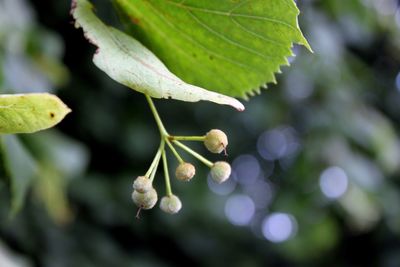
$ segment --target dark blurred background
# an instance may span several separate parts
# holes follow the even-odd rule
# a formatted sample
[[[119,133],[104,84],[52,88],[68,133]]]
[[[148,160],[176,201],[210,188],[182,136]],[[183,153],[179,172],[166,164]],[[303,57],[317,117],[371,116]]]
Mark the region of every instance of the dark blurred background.
[[[314,51],[312,55],[302,47],[293,47],[296,55],[277,77],[279,82],[244,104],[247,111],[239,113],[228,107],[203,102],[194,104],[168,100],[155,102],[169,132],[180,135],[200,135],[213,128],[223,129],[229,136],[229,158],[234,170],[231,179],[220,186],[209,180],[207,168],[196,162],[197,175],[189,184],[172,180],[173,191],[182,199],[183,208],[179,214],[172,216],[164,213],[158,208],[143,212],[140,220],[135,219],[136,209],[130,198],[133,179],[145,173],[160,142],[157,128],[143,95],[117,84],[95,67],[91,60],[95,48],[84,39],[81,31],[74,28],[69,12],[69,1],[32,0],[0,0],[0,83],[2,92],[50,91],[56,94],[74,110],[56,129],[30,135],[18,135],[18,139],[40,165],[40,175],[31,182],[22,210],[10,217],[11,181],[4,176],[0,181],[0,267],[181,266],[279,266],[364,267],[369,266],[400,267],[400,108],[400,17],[399,2],[395,0],[311,0],[297,1],[301,12],[299,22]],[[121,28],[117,14],[113,11],[111,1],[93,1],[101,18]],[[201,144],[189,144],[214,161],[224,157],[209,155]],[[164,189],[162,172],[156,176],[155,186],[161,196]],[[171,164],[175,167],[176,162],[171,156]]]

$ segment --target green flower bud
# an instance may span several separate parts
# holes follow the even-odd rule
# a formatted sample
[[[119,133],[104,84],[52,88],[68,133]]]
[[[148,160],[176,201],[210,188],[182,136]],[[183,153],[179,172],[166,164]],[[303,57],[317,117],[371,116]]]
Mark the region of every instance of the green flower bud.
[[[220,153],[225,150],[228,144],[228,140],[226,135],[223,131],[216,129],[211,129],[206,135],[204,142],[204,144],[209,151],[213,153]]]
[[[138,176],[135,180],[133,184],[133,189],[141,193],[145,193],[152,189],[152,182],[148,177],[144,176]]]
[[[169,196],[165,196],[161,199],[160,206],[161,210],[162,210],[167,213],[172,214],[178,213],[181,208],[182,208],[182,204],[180,200],[177,196],[173,195]]]
[[[156,203],[158,198],[156,190],[153,188],[150,189],[150,190],[145,193],[141,193],[135,190],[133,191],[132,195],[132,199],[133,201],[139,208],[144,209],[149,209],[153,208]]]
[[[192,179],[195,174],[195,168],[192,164],[184,162],[182,163],[180,163],[176,169],[175,174],[177,178],[178,179],[184,181],[188,181]]]
[[[231,169],[230,165],[226,162],[222,161],[217,161],[219,162],[215,162],[213,166],[211,167],[211,171],[210,171],[212,179],[218,183],[221,183],[227,180],[229,177],[231,173]]]

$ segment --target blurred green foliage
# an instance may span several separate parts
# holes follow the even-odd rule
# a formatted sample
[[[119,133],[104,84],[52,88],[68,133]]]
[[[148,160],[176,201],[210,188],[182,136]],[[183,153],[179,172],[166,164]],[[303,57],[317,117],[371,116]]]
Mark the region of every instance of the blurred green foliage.
[[[19,94],[15,96],[9,96],[2,101],[4,105],[10,103],[15,107],[8,112],[3,114],[2,118],[8,120],[15,119],[14,123],[7,121],[3,127],[3,133],[30,132],[49,127],[70,111],[59,99],[48,94],[32,94],[24,96],[18,93],[46,92],[55,90],[53,88],[66,83],[68,76],[67,68],[60,61],[63,45],[59,37],[37,25],[34,17],[34,13],[24,1],[2,1],[0,13],[1,17],[0,30],[0,47],[1,67],[4,77],[0,85],[1,92],[9,94]],[[18,212],[23,204],[28,189],[33,185],[37,187],[39,192],[38,197],[48,208],[50,216],[59,223],[69,221],[67,200],[65,194],[65,179],[74,176],[78,173],[83,171],[87,163],[87,153],[81,145],[55,130],[51,130],[45,133],[39,133],[33,136],[17,135],[3,135],[1,141],[1,163],[3,170],[2,176],[7,182],[11,191],[11,203],[12,215]],[[77,162],[68,173],[62,168],[66,163],[71,162],[70,158]],[[53,113],[50,121],[47,115],[49,107]],[[28,119],[29,123],[20,124]],[[34,149],[28,149],[31,144]],[[42,143],[35,146],[36,142]],[[42,116],[45,110],[46,116]]]
[[[246,102],[246,112],[240,113],[208,103],[189,104],[176,101],[155,101],[169,132],[180,135],[204,133],[213,128],[223,129],[229,136],[229,158],[235,172],[228,187],[216,187],[208,181],[206,168],[199,168],[196,176],[189,184],[173,181],[174,192],[183,200],[183,210],[174,216],[163,213],[157,208],[142,214],[141,220],[135,220],[136,209],[129,198],[134,177],[145,172],[157,147],[158,131],[142,95],[121,88],[93,66],[91,56],[94,50],[70,24],[69,5],[66,1],[0,1],[1,11],[7,3],[22,15],[10,17],[16,19],[32,18],[28,24],[58,34],[53,61],[61,57],[70,74],[69,83],[51,83],[49,74],[38,72],[38,68],[32,68],[33,63],[24,40],[37,36],[22,31],[11,48],[21,47],[24,56],[11,57],[4,44],[13,39],[5,38],[4,16],[0,16],[2,90],[7,90],[28,84],[43,89],[59,88],[58,94],[74,111],[58,128],[63,134],[45,132],[28,136],[17,136],[43,169],[27,196],[24,207],[14,218],[9,218],[10,211],[8,179],[0,179],[0,264],[12,262],[10,266],[281,266],[371,266],[400,267],[400,187],[399,178],[400,156],[399,142],[400,64],[400,14],[397,2],[392,0],[312,1],[299,1],[301,26],[314,51],[313,55],[294,46],[295,57],[290,68],[284,68],[277,85]],[[108,22],[118,25],[118,17],[110,10],[111,2],[94,1],[99,13]],[[67,197],[71,205],[52,206],[60,200],[60,190],[68,183]],[[155,180],[157,190],[163,191],[163,178],[160,173]],[[63,209],[69,220],[57,215]],[[201,145],[192,144],[197,150],[205,152]],[[15,64],[23,71],[16,75]],[[39,38],[45,47],[47,38]],[[52,216],[44,209],[43,200]],[[89,152],[90,160],[84,172]],[[16,35],[20,29],[10,31]]]

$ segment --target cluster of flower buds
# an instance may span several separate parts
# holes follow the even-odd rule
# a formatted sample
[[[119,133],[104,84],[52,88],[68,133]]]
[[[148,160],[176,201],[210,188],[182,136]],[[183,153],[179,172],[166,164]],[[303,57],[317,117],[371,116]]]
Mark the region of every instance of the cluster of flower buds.
[[[141,209],[150,209],[154,207],[158,199],[157,192],[152,186],[152,182],[148,177],[144,176],[140,176],[135,179],[133,186],[132,199],[137,206]]]
[[[156,205],[158,198],[157,192],[153,186],[153,181],[160,161],[163,162],[166,187],[166,196],[162,197],[160,204],[160,209],[165,212],[170,214],[174,214],[180,211],[182,207],[182,203],[178,197],[172,193],[167,162],[165,147],[168,146],[177,159],[179,163],[175,171],[176,180],[188,182],[195,176],[196,172],[195,166],[189,162],[185,162],[174,147],[179,147],[199,160],[209,167],[212,179],[219,183],[226,181],[230,177],[231,171],[230,164],[224,161],[211,162],[198,153],[179,141],[202,141],[207,149],[213,153],[220,153],[224,151],[225,155],[228,144],[228,139],[226,135],[223,131],[216,129],[212,129],[203,136],[180,136],[162,135],[160,146],[148,171],[144,176],[138,176],[133,183],[133,189],[132,198],[134,203],[138,206],[139,210],[152,208]]]

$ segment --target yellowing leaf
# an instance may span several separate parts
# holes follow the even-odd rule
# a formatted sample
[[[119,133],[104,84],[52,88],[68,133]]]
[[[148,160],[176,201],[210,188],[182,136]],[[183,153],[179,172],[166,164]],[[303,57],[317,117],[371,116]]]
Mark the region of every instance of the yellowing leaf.
[[[19,133],[30,133],[49,128],[57,124],[71,111],[57,96],[46,93],[34,93],[32,94],[26,94],[0,95],[0,134]]]
[[[236,99],[195,86],[186,83],[170,72],[160,60],[149,50],[133,38],[114,28],[106,25],[93,13],[91,4],[85,0],[77,0],[73,2],[72,14],[76,21],[76,26],[83,28],[86,38],[92,43],[98,47],[93,59],[96,66],[105,72],[114,80],[126,86],[155,98],[171,98],[184,101],[193,102],[204,100],[226,105],[232,106],[239,110],[244,110],[244,106]]]

